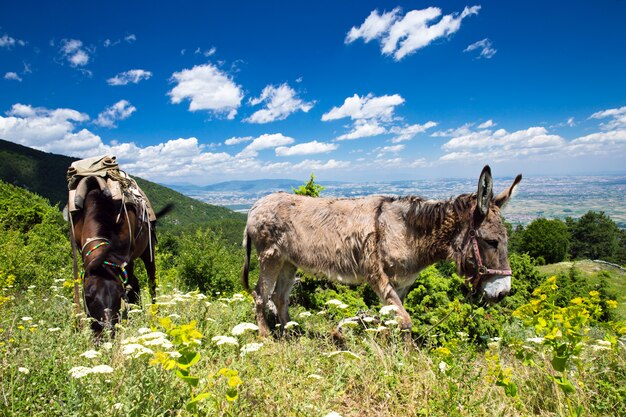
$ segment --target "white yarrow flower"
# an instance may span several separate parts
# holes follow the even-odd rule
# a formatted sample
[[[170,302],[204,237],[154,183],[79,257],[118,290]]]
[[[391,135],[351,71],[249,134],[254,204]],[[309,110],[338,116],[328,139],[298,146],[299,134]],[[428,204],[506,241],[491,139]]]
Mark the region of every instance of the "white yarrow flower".
[[[91,373],[91,368],[83,366],[77,366],[72,368],[67,372],[71,375],[70,376],[76,379],[79,379]]]
[[[107,365],[97,365],[90,370],[90,373],[98,373],[103,374],[108,373],[112,373],[114,370],[111,366]]]
[[[442,361],[441,361],[438,366],[438,367],[440,371],[441,372],[445,374],[446,371],[448,367],[448,364],[446,362]]]
[[[296,322],[294,321],[290,321],[286,323],[284,327],[286,329],[288,329],[299,326],[300,325]]]
[[[30,372],[28,368],[24,367],[19,367],[18,370],[18,372],[22,373],[26,375]]]
[[[48,328],[47,331],[52,333],[53,332],[57,332],[61,331],[61,328],[57,327],[53,327],[55,328]]]
[[[543,343],[544,339],[545,338],[539,337],[536,337],[532,338],[527,338],[526,341],[534,343],[538,343],[539,344]]]
[[[231,333],[236,336],[241,335],[247,331],[249,330],[252,331],[256,331],[258,330],[258,326],[252,323],[243,322],[243,323],[238,324],[232,329]]]
[[[329,300],[324,304],[329,305],[333,305],[338,306],[342,304],[343,304],[340,300],[334,299],[330,299],[332,300]]]
[[[324,417],[343,417],[340,414],[334,411],[331,411],[331,412],[325,415]]]
[[[22,317],[21,320],[24,321],[32,321],[32,317],[24,316],[26,317]]]
[[[137,358],[144,354],[151,355],[155,353],[152,350],[140,344],[135,343],[131,343],[124,346],[122,351],[123,355],[132,357]]]
[[[97,358],[95,357],[101,356],[101,353],[97,351],[93,350],[89,350],[79,355],[80,357],[84,357],[90,359]]]
[[[385,305],[387,306],[383,306],[380,310],[380,315],[389,315],[398,311],[398,307],[394,305]]]
[[[300,318],[304,318],[309,317],[313,314],[307,311],[303,311],[305,312],[301,312],[299,315]]]
[[[216,336],[212,338],[212,341],[216,342],[217,345],[231,344],[232,345],[239,345],[238,341],[233,337],[229,336],[225,336],[219,335],[221,336]]]
[[[251,343],[244,345],[240,350],[241,354],[244,355],[251,352],[255,352],[259,350],[263,345],[263,343]]]

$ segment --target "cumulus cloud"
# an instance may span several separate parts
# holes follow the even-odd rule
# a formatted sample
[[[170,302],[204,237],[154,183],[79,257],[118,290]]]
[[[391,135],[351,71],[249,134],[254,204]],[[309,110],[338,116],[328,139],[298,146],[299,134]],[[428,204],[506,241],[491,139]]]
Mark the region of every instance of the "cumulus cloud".
[[[237,156],[244,156],[249,157],[258,155],[258,151],[268,149],[275,148],[292,144],[295,140],[280,133],[273,134],[264,134],[252,140],[252,142]]]
[[[351,164],[347,161],[339,161],[332,159],[325,162],[318,160],[305,160],[292,166],[292,169],[298,170],[315,171],[320,171],[327,170],[348,168]]]
[[[60,52],[63,58],[67,60],[69,64],[73,67],[84,67],[89,63],[90,59],[89,50],[83,46],[82,41],[74,39],[64,39],[61,41]]]
[[[119,73],[111,78],[107,79],[107,83],[112,86],[121,86],[126,85],[130,83],[136,84],[143,80],[146,80],[152,77],[152,72],[147,70],[139,69],[134,69]]]
[[[385,133],[388,131],[382,126],[380,126],[376,120],[356,120],[351,131],[345,134],[339,136],[334,140],[340,141],[347,140],[351,140],[380,135]]]
[[[21,46],[25,46],[26,42],[22,40],[13,38],[7,34],[4,34],[4,35],[0,37],[0,48],[5,48],[10,49],[16,45]]]
[[[20,82],[22,81],[22,78],[15,72],[6,72],[3,78],[7,80],[12,80]]]
[[[275,152],[277,156],[283,156],[306,155],[323,153],[327,153],[337,149],[338,145],[336,144],[319,142],[317,141],[313,141],[309,142],[303,143],[289,147],[281,146],[276,148]]]
[[[362,38],[367,43],[377,38],[381,46],[381,52],[386,55],[393,55],[394,60],[398,61],[420,49],[427,46],[437,39],[449,36],[457,32],[460,28],[462,20],[468,16],[478,14],[481,6],[464,7],[462,12],[442,16],[441,9],[434,7],[418,10],[411,10],[402,17],[400,7],[381,15],[376,9],[371,13],[361,26],[351,28],[344,40],[348,44]]]
[[[471,44],[463,51],[465,52],[469,52],[477,50],[481,50],[477,58],[481,58],[490,59],[496,54],[497,50],[493,46],[491,40],[486,38]]]
[[[477,126],[478,129],[487,129],[496,125],[496,123],[492,122],[494,121],[490,119],[482,123]]]
[[[97,119],[93,123],[102,127],[112,128],[117,127],[116,124],[117,121],[126,119],[136,111],[136,107],[132,105],[126,100],[121,100],[109,107],[99,114]]]
[[[396,135],[391,141],[393,143],[398,143],[410,140],[414,138],[416,134],[422,133],[429,129],[438,125],[438,123],[431,121],[429,121],[422,125],[420,124],[407,125],[405,126],[395,126],[390,129],[390,132]]]
[[[327,121],[334,120],[348,117],[353,120],[364,119],[375,119],[385,121],[389,121],[392,119],[395,107],[404,103],[404,98],[397,94],[374,97],[371,93],[366,96],[362,97],[357,94],[351,97],[346,98],[340,107],[334,107],[322,116],[321,121]]]
[[[299,110],[306,113],[313,107],[313,103],[308,103],[297,97],[297,93],[286,83],[279,86],[268,85],[263,90],[259,97],[250,99],[249,103],[254,106],[265,102],[265,107],[255,112],[248,118],[243,120],[251,123],[267,123],[279,120],[284,120],[291,114]]]
[[[609,118],[609,121],[600,125],[601,129],[606,130],[612,130],[626,128],[626,106],[622,106],[624,107],[609,109],[605,110],[594,113],[590,116],[590,119],[604,119]]]
[[[255,138],[251,136],[247,136],[245,137],[234,137],[227,139],[223,142],[227,145],[234,145],[251,141]]]
[[[403,144],[399,144],[397,145],[393,145],[389,146],[381,147],[374,149],[374,152],[377,152],[377,158],[380,158],[389,153],[397,153],[405,149],[405,145]]]
[[[492,160],[504,160],[537,155],[545,156],[559,154],[565,147],[567,143],[562,137],[548,133],[545,127],[532,127],[510,133],[504,129],[471,131],[465,134],[454,137],[441,147],[447,153],[440,158],[442,161],[465,160],[488,158]]]
[[[178,104],[185,100],[190,100],[189,111],[207,110],[218,115],[224,115],[229,119],[233,119],[237,113],[237,110],[240,106],[243,95],[242,89],[228,75],[212,64],[197,65],[192,68],[173,73],[171,80],[176,83],[175,87],[168,92],[172,103]]]

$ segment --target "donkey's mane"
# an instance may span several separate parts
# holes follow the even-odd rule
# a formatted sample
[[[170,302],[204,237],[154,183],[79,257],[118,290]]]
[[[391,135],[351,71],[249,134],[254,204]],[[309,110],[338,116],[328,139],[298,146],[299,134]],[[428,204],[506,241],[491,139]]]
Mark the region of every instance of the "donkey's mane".
[[[407,214],[407,221],[412,224],[422,229],[430,229],[437,228],[443,225],[445,221],[453,217],[457,219],[463,218],[474,203],[476,197],[476,193],[469,193],[456,196],[446,200],[428,200],[422,197],[416,196],[399,197],[396,201],[401,201],[407,203],[410,208]]]

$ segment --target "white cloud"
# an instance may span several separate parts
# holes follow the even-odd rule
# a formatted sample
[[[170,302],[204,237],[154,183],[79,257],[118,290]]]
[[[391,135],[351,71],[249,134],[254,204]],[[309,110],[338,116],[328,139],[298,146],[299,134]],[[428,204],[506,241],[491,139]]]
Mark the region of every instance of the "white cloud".
[[[493,46],[491,40],[486,38],[469,45],[463,52],[470,52],[475,50],[480,49],[480,53],[477,58],[483,58],[490,59],[496,54],[497,50]]]
[[[312,154],[327,153],[337,149],[339,145],[330,143],[324,143],[316,141],[307,142],[299,144],[289,147],[282,146],[275,149],[276,156],[283,156],[306,155]]]
[[[189,108],[190,111],[208,110],[218,115],[225,115],[229,119],[233,119],[237,113],[237,109],[239,108],[243,97],[243,93],[240,86],[235,83],[230,77],[214,65],[209,64],[199,65],[192,68],[173,73],[172,80],[178,84],[167,94],[171,97],[171,103],[177,104],[187,99],[190,101]]]
[[[111,78],[107,79],[107,84],[114,86],[119,86],[126,85],[130,83],[136,84],[143,80],[146,80],[152,77],[152,72],[147,70],[139,69],[134,69],[119,73]]]
[[[265,108],[259,110],[243,121],[253,123],[266,123],[278,120],[283,120],[296,111],[300,110],[306,113],[313,107],[313,103],[308,103],[299,98],[294,90],[286,83],[277,87],[270,85],[266,86],[263,90],[260,97],[251,99],[250,98],[249,103],[254,106],[265,102]]]
[[[606,130],[613,130],[622,128],[626,128],[626,106],[622,106],[624,107],[610,109],[601,111],[594,113],[590,116],[590,119],[602,119],[609,118],[611,119],[608,123],[603,123],[600,125],[601,129]]]
[[[112,128],[117,127],[116,124],[117,121],[126,119],[136,111],[136,107],[132,105],[126,100],[121,100],[105,109],[98,117],[93,123],[102,127]]]
[[[612,155],[614,156],[619,153],[623,154],[626,153],[626,129],[621,129],[612,131],[600,132],[591,134],[575,139],[570,143],[568,148],[573,156],[584,155]]]
[[[575,118],[573,117],[569,117],[566,122],[566,125],[570,127],[572,127],[576,125]]]
[[[441,131],[437,131],[431,134],[432,137],[455,137],[460,136],[467,135],[471,133],[471,128],[475,123],[467,123],[457,128],[452,128]]]
[[[477,126],[478,129],[488,129],[488,128],[496,126],[496,122],[495,124],[492,119],[490,119],[482,123]]]
[[[63,57],[69,62],[72,67],[83,67],[89,63],[90,59],[89,51],[83,47],[82,41],[74,39],[63,39],[61,43],[60,51]]]
[[[491,160],[505,160],[538,155],[545,156],[558,154],[566,148],[567,143],[562,137],[548,133],[545,127],[530,127],[530,128],[513,132],[508,132],[504,129],[499,129],[495,131],[487,130],[471,131],[463,135],[454,137],[441,147],[447,153],[440,158],[444,161],[461,160],[474,160],[484,158]]]
[[[136,39],[137,39],[135,34],[131,34],[126,36],[125,35],[124,39],[127,43],[131,43],[136,41]]]
[[[412,10],[401,17],[399,8],[381,15],[376,10],[372,12],[360,27],[352,27],[345,39],[345,43],[350,43],[362,38],[366,43],[374,39],[378,39],[381,45],[381,52],[386,55],[393,55],[394,59],[398,61],[440,38],[452,35],[458,31],[464,18],[471,15],[477,14],[482,6],[464,7],[462,12],[442,16],[441,9],[434,7],[418,10]]]
[[[371,93],[366,96],[362,97],[357,94],[351,97],[346,98],[342,106],[333,108],[322,116],[321,121],[328,121],[348,117],[353,120],[364,119],[375,119],[385,121],[389,121],[392,119],[395,107],[404,103],[404,98],[397,94],[375,97]]]
[[[280,133],[274,134],[263,134],[252,141],[238,156],[252,157],[257,155],[258,151],[268,149],[275,148],[292,144],[295,140],[293,138],[285,136]]]
[[[13,72],[8,72],[4,74],[4,79],[8,80],[12,80],[20,82],[22,81],[22,79],[17,73]]]
[[[234,137],[227,139],[223,142],[227,145],[234,145],[246,142],[251,141],[255,138],[251,136],[248,136],[244,137]]]
[[[396,135],[391,141],[393,143],[398,143],[410,140],[419,133],[422,133],[429,129],[438,125],[438,123],[431,121],[429,121],[422,125],[417,124],[402,126],[395,126],[390,129],[390,132]]]
[[[354,124],[352,131],[342,135],[338,136],[335,140],[339,141],[346,140],[351,140],[380,135],[385,133],[388,131],[382,126],[380,126],[376,120],[357,120]]]
[[[346,161],[339,161],[332,159],[325,162],[317,160],[305,160],[299,163],[292,166],[292,169],[299,170],[316,171],[337,169],[341,169],[346,168],[350,166],[350,162]]]
[[[404,144],[400,144],[398,145],[394,145],[382,147],[374,149],[375,150],[373,151],[378,153],[376,157],[379,158],[383,157],[385,154],[392,153],[397,153],[405,149],[405,145]]]
[[[209,49],[203,51],[199,46],[194,52],[194,54],[201,54],[205,57],[209,57],[215,54],[217,50],[215,46],[214,46]]]
[[[15,45],[24,46],[26,45],[26,42],[22,40],[13,38],[7,34],[4,34],[0,39],[0,48],[5,48],[9,49],[15,46]]]

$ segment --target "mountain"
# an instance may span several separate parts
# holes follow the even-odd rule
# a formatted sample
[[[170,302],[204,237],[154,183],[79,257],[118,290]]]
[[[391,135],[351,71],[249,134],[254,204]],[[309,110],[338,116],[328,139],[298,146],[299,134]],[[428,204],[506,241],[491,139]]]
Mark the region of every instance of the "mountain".
[[[67,201],[67,191],[66,172],[71,163],[78,159],[44,152],[0,139],[0,179],[8,183],[19,186],[46,198],[53,204],[63,207]],[[221,229],[226,240],[240,243],[246,218],[244,214],[234,212],[226,208],[212,205],[193,199],[164,186],[133,176],[149,198],[156,212],[170,202],[175,204],[175,210],[159,221],[159,229],[173,231],[204,226],[210,226],[216,229]]]

